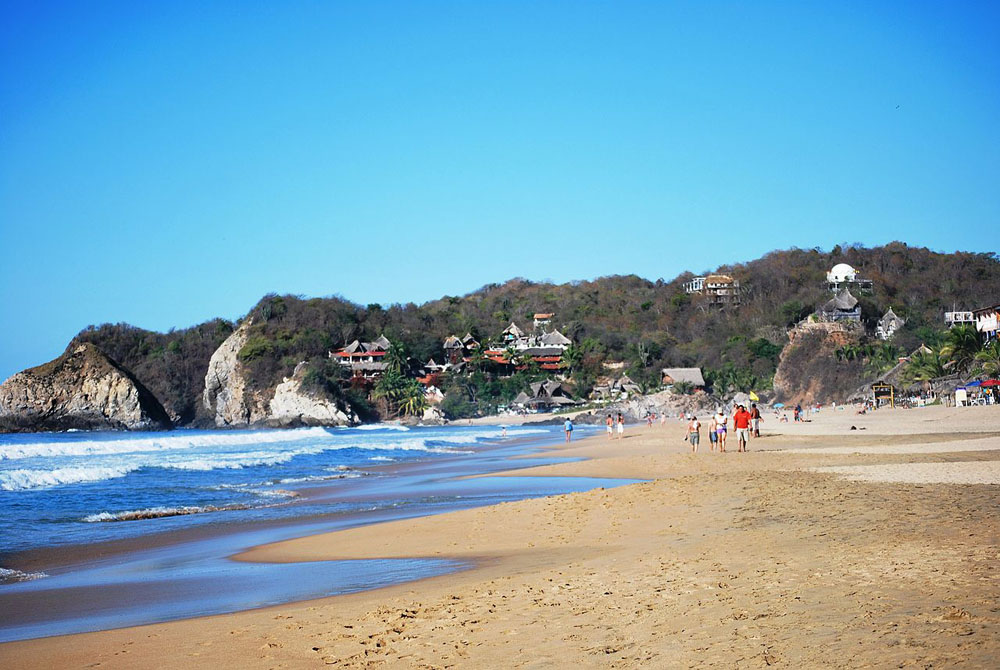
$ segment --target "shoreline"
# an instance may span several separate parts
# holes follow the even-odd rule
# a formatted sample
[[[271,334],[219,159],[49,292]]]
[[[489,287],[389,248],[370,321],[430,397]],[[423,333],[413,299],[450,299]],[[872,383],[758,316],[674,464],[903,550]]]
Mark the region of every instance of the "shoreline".
[[[617,485],[617,481],[580,478],[574,481],[534,478],[524,481],[510,479],[488,480],[492,472],[518,466],[513,457],[528,459],[522,467],[554,461],[542,452],[558,436],[544,434],[535,436],[515,436],[448,457],[365,467],[365,473],[372,476],[296,488],[297,495],[287,506],[293,516],[270,519],[242,519],[238,514],[222,516],[212,524],[154,532],[146,535],[79,545],[60,545],[6,554],[4,563],[21,572],[46,573],[46,577],[27,584],[12,583],[0,590],[0,608],[15,613],[1,622],[0,641],[26,639],[187,618],[296,602],[372,588],[363,579],[386,585],[378,571],[364,578],[365,565],[343,566],[333,581],[321,579],[311,593],[290,577],[279,577],[284,571],[275,571],[269,588],[269,596],[254,600],[242,599],[238,585],[220,586],[220,581],[207,582],[188,608],[165,593],[205,574],[220,574],[231,580],[235,568],[225,569],[232,556],[262,543],[491,504],[496,502],[585,489],[598,484]],[[447,562],[439,570],[420,560],[394,567],[391,583],[411,581],[438,572],[453,572],[466,566]],[[93,620],[83,607],[72,608],[58,596],[61,592],[78,601],[101,602],[101,609],[114,612],[116,600],[106,595],[110,591],[118,593],[119,617]],[[267,576],[266,566],[246,565],[259,586]],[[146,601],[144,613],[130,604]],[[345,503],[354,509],[337,511]],[[134,586],[134,574],[144,576]],[[467,475],[480,475],[482,479],[469,479]]]
[[[391,662],[395,666],[515,667],[533,664],[598,666],[748,661],[749,666],[804,663],[848,666],[836,649],[859,663],[932,662],[974,666],[998,654],[998,617],[988,604],[996,599],[998,525],[994,484],[855,483],[809,468],[918,462],[945,469],[951,464],[1000,460],[1000,413],[963,407],[964,415],[924,408],[857,417],[821,413],[812,424],[780,424],[781,434],[752,441],[750,453],[710,454],[705,440],[698,455],[687,454],[681,426],[636,427],[612,443],[601,435],[550,447],[546,455],[589,459],[517,470],[515,475],[642,477],[651,481],[610,489],[539,498],[351,529],[255,547],[238,558],[285,562],[414,556],[476,560],[471,570],[382,589],[202,619],[0,645],[0,659],[27,668],[98,661],[118,667],[183,667],[192,661],[219,667],[269,667],[280,662],[304,666],[366,667],[369,661]],[[823,453],[804,447],[835,447],[847,442],[853,453]],[[904,447],[903,453],[872,452],[882,442]],[[864,435],[848,431],[848,424],[865,425]],[[964,443],[975,451],[948,451]],[[919,648],[905,642],[910,638],[924,640]]]

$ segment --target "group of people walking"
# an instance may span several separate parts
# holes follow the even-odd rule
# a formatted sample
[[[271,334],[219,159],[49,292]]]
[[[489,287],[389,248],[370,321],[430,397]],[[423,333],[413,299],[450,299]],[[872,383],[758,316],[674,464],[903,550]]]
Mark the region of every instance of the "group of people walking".
[[[614,439],[615,435],[621,440],[624,436],[625,422],[623,414],[624,413],[618,412],[616,417],[612,414],[607,414],[606,421],[606,430],[608,439]]]
[[[736,435],[739,452],[746,452],[751,436],[760,437],[759,429],[762,418],[755,402],[748,411],[743,405],[737,405],[731,418],[726,416],[721,408],[712,417],[708,426],[708,434],[711,448],[713,452],[718,448],[721,453],[725,453],[729,428],[729,420],[732,419],[733,429]],[[692,453],[698,452],[702,425],[696,416],[691,415],[688,422],[686,439],[691,445]]]

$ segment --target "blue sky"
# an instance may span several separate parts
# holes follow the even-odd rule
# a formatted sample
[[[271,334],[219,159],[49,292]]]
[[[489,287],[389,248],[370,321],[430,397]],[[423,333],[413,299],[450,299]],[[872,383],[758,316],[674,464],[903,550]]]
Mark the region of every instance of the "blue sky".
[[[0,28],[0,378],[58,355],[72,336],[89,323],[125,321],[156,331],[244,313],[263,293],[339,294],[360,303],[422,301],[518,276],[561,281],[632,272],[653,279],[755,258],[772,249],[900,240],[941,250],[995,251],[1000,198],[1000,14],[995,3],[753,2],[424,2],[42,3],[4,3]]]

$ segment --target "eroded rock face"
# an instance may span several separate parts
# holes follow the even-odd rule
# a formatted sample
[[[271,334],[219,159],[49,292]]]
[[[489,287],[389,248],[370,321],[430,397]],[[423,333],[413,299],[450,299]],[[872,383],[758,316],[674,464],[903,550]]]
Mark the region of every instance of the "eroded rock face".
[[[94,430],[149,430],[168,429],[171,425],[168,415],[155,396],[128,371],[91,344],[87,343],[75,347],[50,363],[17,373],[0,386],[0,429],[26,431],[66,430],[71,429]]]
[[[844,402],[865,378],[864,368],[860,360],[846,361],[837,360],[836,350],[844,345],[859,342],[859,329],[845,327],[839,324],[819,324],[825,327],[798,327],[790,335],[790,341],[781,352],[773,384],[776,399],[785,403]]]
[[[267,423],[281,426],[302,425],[352,425],[358,423],[357,418],[349,409],[345,411],[335,400],[305,390],[302,385],[303,376],[308,367],[308,363],[301,363],[295,369],[292,378],[287,378],[276,387],[274,395],[269,405],[270,413]]]
[[[261,392],[249,388],[238,354],[246,343],[251,320],[249,318],[227,338],[212,355],[206,375],[203,396],[204,405],[218,427],[247,425],[264,421],[268,415],[266,403]]]

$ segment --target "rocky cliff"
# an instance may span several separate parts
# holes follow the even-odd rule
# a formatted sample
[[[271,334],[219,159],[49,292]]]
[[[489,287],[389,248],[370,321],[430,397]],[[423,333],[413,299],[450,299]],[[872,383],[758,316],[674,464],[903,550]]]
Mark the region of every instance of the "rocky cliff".
[[[77,345],[49,363],[15,374],[0,386],[0,430],[35,431],[78,429],[95,430],[153,430],[171,428],[169,417],[157,399],[130,373],[90,343]]]
[[[858,386],[858,381],[864,378],[864,368],[860,361],[839,361],[835,353],[837,348],[859,342],[864,330],[837,323],[802,323],[789,333],[789,342],[782,351],[774,378],[774,390],[776,399],[786,403],[844,402]]]
[[[220,427],[248,425],[264,422],[268,415],[267,402],[262,391],[253,389],[249,385],[238,354],[246,343],[252,320],[248,319],[233,332],[211,356],[205,379],[203,398],[204,406],[214,420],[215,425]]]
[[[274,388],[257,388],[249,381],[244,367],[239,358],[239,353],[246,343],[252,322],[249,318],[227,338],[211,357],[206,375],[203,396],[204,405],[218,427],[234,427],[256,425],[283,427],[303,425],[352,425],[358,423],[358,419],[348,406],[322,393],[308,390],[302,385],[308,365],[300,362],[291,378],[286,378]]]
[[[286,379],[276,387],[274,395],[269,405],[270,413],[266,420],[268,424],[280,426],[311,425],[352,425],[360,422],[357,417],[350,408],[320,393],[307,390],[303,385],[305,373],[308,368],[308,363],[300,363],[295,369],[292,377]]]

